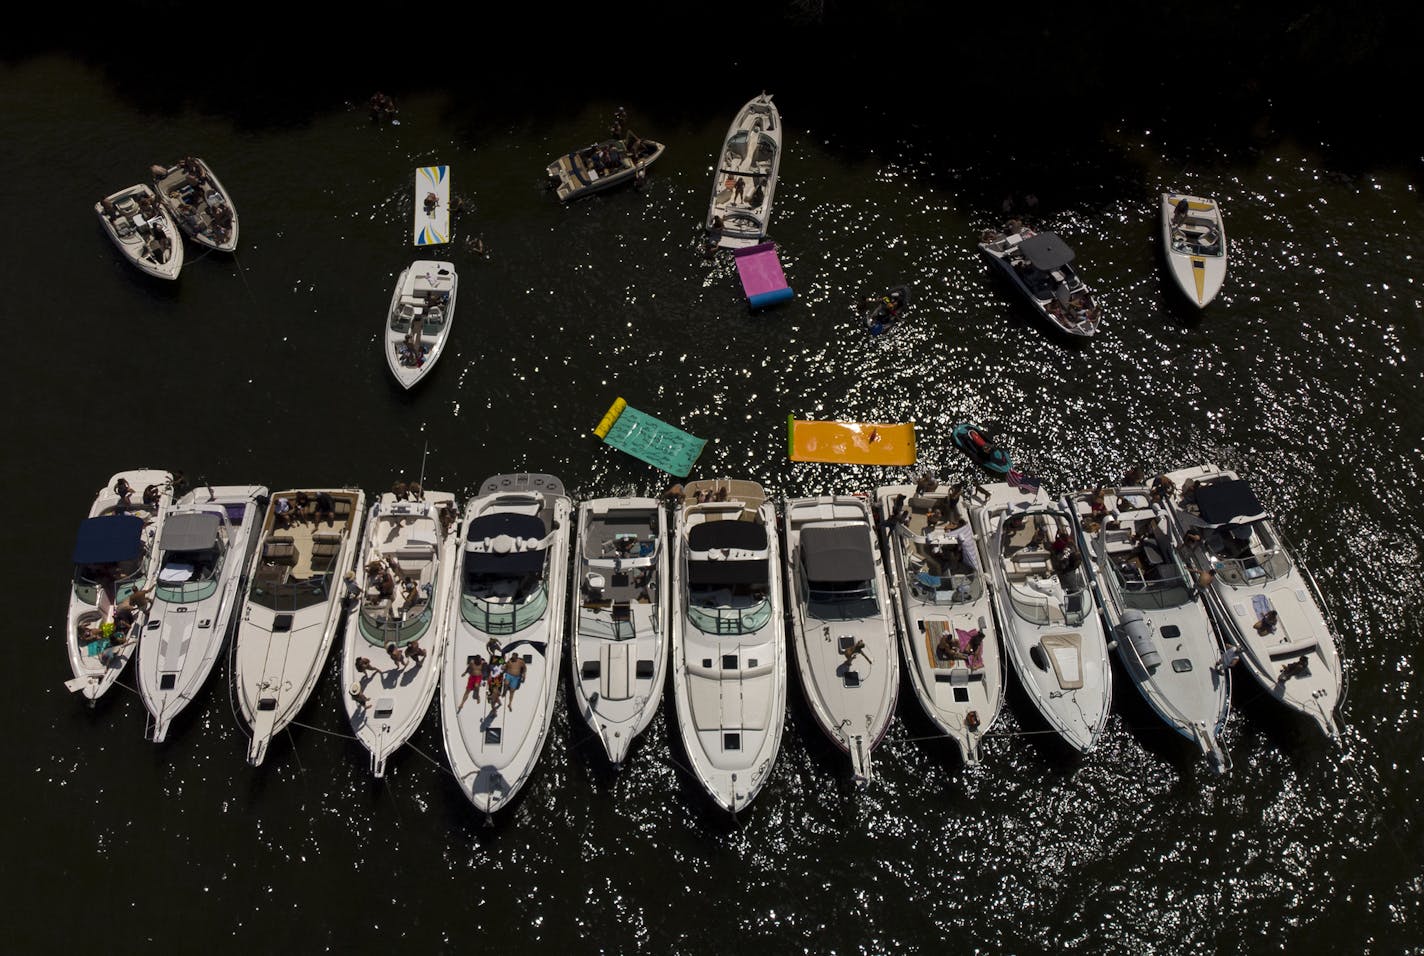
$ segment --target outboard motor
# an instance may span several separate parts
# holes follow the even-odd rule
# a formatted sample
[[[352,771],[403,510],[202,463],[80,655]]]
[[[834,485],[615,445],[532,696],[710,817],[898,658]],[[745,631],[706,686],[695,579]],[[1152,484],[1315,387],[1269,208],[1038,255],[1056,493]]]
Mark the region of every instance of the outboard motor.
[[[1131,609],[1124,612],[1121,624],[1118,629],[1118,639],[1128,639],[1142,664],[1148,671],[1161,664],[1162,659],[1153,639],[1153,631],[1140,610]]]

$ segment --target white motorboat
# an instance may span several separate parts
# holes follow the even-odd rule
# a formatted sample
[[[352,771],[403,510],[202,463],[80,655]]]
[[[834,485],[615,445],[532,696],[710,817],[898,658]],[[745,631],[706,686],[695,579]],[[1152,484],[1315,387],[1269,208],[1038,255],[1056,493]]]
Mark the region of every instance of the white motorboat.
[[[991,605],[992,598],[984,561],[971,529],[961,513],[957,494],[938,484],[926,490],[910,484],[881,487],[877,492],[890,585],[895,592],[895,610],[910,682],[923,709],[941,732],[955,741],[967,766],[980,764],[982,737],[992,730],[1002,705],[1005,685],[1005,660]]]
[[[418,259],[401,273],[392,296],[384,332],[384,351],[390,371],[404,388],[409,389],[426,376],[442,354],[453,323],[458,278],[452,263]]]
[[[767,234],[782,150],[782,128],[779,113],[769,94],[763,93],[746,103],[732,122],[714,168],[712,196],[705,227],[722,248],[736,248],[754,245],[762,241]]]
[[[70,691],[82,693],[91,706],[113,685],[136,650],[149,613],[141,602],[130,599],[135,592],[151,596],[157,564],[157,544],[172,497],[172,476],[166,471],[143,469],[116,474],[97,495],[86,520],[81,523],[73,553],[74,570],[65,633],[73,677],[65,684]]]
[[[1272,697],[1314,719],[1333,742],[1343,743],[1335,712],[1342,694],[1343,672],[1335,635],[1324,611],[1324,602],[1312,577],[1292,553],[1270,514],[1247,484],[1233,472],[1210,464],[1170,472],[1169,502],[1183,550],[1196,574],[1208,571],[1207,602],[1225,639],[1237,648],[1249,671]]]
[[[184,234],[197,243],[222,252],[234,252],[238,243],[239,227],[237,212],[221,182],[201,158],[187,157],[172,166],[154,165],[151,170],[158,198]]]
[[[547,165],[546,172],[560,201],[583,198],[636,179],[664,153],[665,146],[660,143],[630,135],[622,139],[613,139],[593,144],[560,157]]]
[[[1211,623],[1205,602],[1179,557],[1166,504],[1155,504],[1145,486],[1083,491],[1070,501],[1078,541],[1120,662],[1151,708],[1179,734],[1195,743],[1215,770],[1225,773],[1231,763],[1219,740],[1230,712],[1230,669],[1222,664],[1222,648]]]
[[[387,492],[369,509],[357,562],[364,569],[353,572],[362,583],[360,600],[347,609],[342,660],[343,699],[354,736],[369,751],[372,775],[383,778],[387,759],[409,739],[424,719],[440,681],[449,625],[448,608],[454,590],[458,540],[458,514],[453,493],[425,490],[417,500]],[[400,648],[401,663],[396,663],[388,648]]]
[[[747,480],[725,480],[687,482],[685,503],[678,513],[673,567],[672,656],[675,701],[681,737],[694,774],[719,807],[735,815],[749,805],[770,776],[779,748],[786,708],[787,668],[775,507],[758,484]]]
[[[196,697],[217,662],[240,599],[240,589],[257,537],[256,530],[268,490],[261,486],[204,486],[186,494],[166,517],[159,542],[160,556],[147,629],[138,651],[139,688],[151,720],[147,735],[155,743],[164,741],[172,721]]]
[[[440,708],[446,753],[461,788],[477,809],[489,816],[509,803],[530,777],[547,736],[558,691],[567,591],[571,504],[558,478],[537,474],[509,474],[488,479],[465,508],[457,566],[458,590],[449,605],[449,648],[444,661]],[[524,671],[516,687],[470,670],[482,663],[508,665],[518,656]]]
[[[1185,295],[1200,307],[1204,307],[1214,299],[1223,284],[1227,269],[1227,242],[1220,210],[1215,200],[1171,192],[1161,194],[1162,237],[1170,272],[1175,282]]]
[[[671,581],[667,569],[667,516],[659,501],[648,498],[599,498],[580,503],[573,577],[580,594],[570,602],[571,675],[577,709],[601,741],[610,762],[620,768],[635,737],[651,723],[661,703],[667,660],[667,613]]]
[[[1085,753],[1093,748],[1106,724],[1111,700],[1111,674],[1104,631],[1080,556],[1072,543],[1072,518],[1040,489],[1030,493],[1004,483],[986,484],[970,508],[970,520],[993,577],[993,591],[1004,645],[1028,695],[1050,725],[1069,745]]]
[[[178,278],[184,259],[183,245],[177,228],[148,186],[137,184],[107,196],[93,207],[110,238],[128,260],[142,271],[157,278],[173,280]]]
[[[357,559],[366,497],[360,489],[283,490],[271,495],[247,577],[246,591],[235,638],[233,679],[241,715],[251,731],[247,762],[255,767],[262,762],[273,737],[292,722],[316,686],[338,628],[345,590],[342,579]]]
[[[1088,337],[1096,333],[1099,322],[1099,308],[1090,291],[1071,264],[1076,254],[1053,232],[1037,232],[1017,221],[1011,221],[1002,232],[989,229],[982,237],[979,248],[1021,292],[1040,315],[1060,330],[1073,336]]]
[[[888,731],[898,695],[899,673],[893,606],[895,601],[884,572],[870,504],[865,498],[854,496],[825,496],[787,500],[784,505],[787,593],[792,612],[795,656],[805,698],[822,731],[849,756],[856,781],[866,785],[873,777],[872,752]]]

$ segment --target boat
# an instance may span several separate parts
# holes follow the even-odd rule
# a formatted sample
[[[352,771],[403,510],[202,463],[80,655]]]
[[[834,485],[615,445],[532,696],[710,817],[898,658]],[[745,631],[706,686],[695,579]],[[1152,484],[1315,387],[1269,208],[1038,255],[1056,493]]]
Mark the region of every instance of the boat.
[[[863,786],[873,779],[872,754],[889,728],[898,695],[899,671],[892,595],[877,545],[872,507],[864,497],[844,495],[785,500],[784,513],[787,598],[792,612],[792,635],[798,672],[808,706],[825,735],[850,758],[854,779]]]
[[[1188,298],[1199,307],[1204,307],[1214,299],[1223,284],[1227,269],[1227,242],[1220,210],[1215,200],[1172,192],[1161,193],[1162,237],[1170,272],[1177,285]]]
[[[668,535],[666,510],[654,498],[597,498],[579,504],[577,543],[573,565],[578,597],[570,602],[570,667],[576,708],[599,739],[614,769],[621,768],[633,741],[651,723],[661,704],[668,657],[667,616],[671,583],[667,568]]]
[[[409,390],[427,375],[441,356],[452,327],[458,280],[453,264],[435,260],[416,260],[400,274],[391,298],[384,335],[385,351],[388,366],[398,382]]]
[[[609,139],[569,153],[551,162],[545,170],[560,201],[583,198],[640,178],[665,150],[664,144],[630,135],[622,139]]]
[[[905,312],[911,303],[911,291],[909,285],[902,285],[889,290],[880,298],[872,301],[864,311],[862,317],[867,329],[871,335],[880,335],[896,326],[904,317]]]
[[[782,129],[780,115],[769,94],[763,92],[743,106],[731,124],[714,168],[712,194],[706,225],[709,234],[721,248],[740,248],[756,245],[766,238],[777,180],[782,149]]]
[[[1040,316],[1065,333],[1079,337],[1090,337],[1098,330],[1099,308],[1090,291],[1071,264],[1076,255],[1059,236],[1051,232],[1037,232],[1017,221],[1011,221],[1003,231],[986,230],[978,247],[1023,294]]]
[[[1084,564],[1095,587],[1111,643],[1123,668],[1151,708],[1175,731],[1198,746],[1211,767],[1224,774],[1231,762],[1220,742],[1230,711],[1230,669],[1222,665],[1222,649],[1203,598],[1180,558],[1166,503],[1155,503],[1147,486],[1089,489],[1072,496],[1068,502]]]
[[[440,707],[445,748],[454,775],[463,793],[487,819],[510,802],[530,778],[548,733],[559,685],[571,526],[571,504],[558,478],[540,474],[507,474],[488,478],[465,508],[457,566],[458,589],[448,607],[448,650],[443,667]],[[519,658],[524,673],[513,697],[495,686],[492,671],[483,683],[468,672],[483,656],[490,665]]]
[[[174,223],[146,185],[138,184],[109,195],[95,205],[94,209],[109,237],[129,261],[148,275],[167,280],[177,280],[184,262],[183,244]]]
[[[992,576],[992,590],[1003,644],[1027,694],[1049,724],[1070,746],[1084,753],[1094,748],[1106,724],[1111,700],[1111,673],[1104,631],[1081,559],[1072,543],[1073,526],[1070,514],[1054,503],[1041,488],[1028,493],[1005,483],[992,483],[977,491],[970,507],[971,524]]]
[[[348,610],[345,623],[342,662],[342,696],[354,736],[369,751],[371,771],[376,778],[384,777],[386,761],[421,726],[440,681],[449,626],[448,611],[456,580],[458,514],[453,493],[424,490],[414,499],[388,492],[379,497],[367,513],[354,581],[360,580],[361,595]],[[392,644],[401,650],[398,664],[387,651]]]
[[[939,731],[955,742],[967,767],[981,764],[983,736],[993,729],[1003,703],[1006,664],[992,610],[992,597],[984,561],[970,527],[963,517],[959,493],[931,479],[920,483],[885,486],[876,491],[886,563],[906,669],[920,705]]]
[[[219,658],[241,596],[241,588],[257,538],[255,531],[268,495],[267,487],[249,486],[203,486],[184,495],[166,516],[158,543],[160,553],[148,623],[138,653],[139,689],[149,715],[146,737],[156,743],[164,742],[173,719],[198,695]]]
[[[966,423],[960,423],[954,427],[951,438],[952,442],[978,465],[993,473],[1000,475],[1008,475],[1013,469],[1013,463],[1008,453],[994,442],[989,432],[982,428]]]
[[[172,475],[164,470],[141,469],[117,473],[97,495],[85,520],[80,524],[72,557],[74,567],[65,632],[73,677],[65,685],[72,692],[81,693],[92,707],[113,685],[137,649],[148,615],[143,597],[151,595],[157,559],[157,544],[172,497]]]
[[[238,216],[230,197],[220,181],[201,158],[188,157],[172,166],[154,165],[151,170],[158,198],[185,235],[199,244],[221,252],[234,252],[237,246],[239,233]]]
[[[246,760],[254,767],[263,762],[272,738],[291,723],[316,687],[339,625],[345,589],[342,580],[357,559],[366,497],[360,489],[296,489],[276,492],[269,500],[247,577],[246,591],[234,641],[233,680],[239,711],[251,734]]]
[[[1249,671],[1271,697],[1313,719],[1332,742],[1344,745],[1335,712],[1342,696],[1343,670],[1335,635],[1314,578],[1292,552],[1271,515],[1248,484],[1234,472],[1210,463],[1166,473],[1165,490],[1182,550],[1195,574],[1209,579],[1204,588],[1209,607],[1225,640],[1236,648]]]
[[[718,806],[734,816],[746,809],[768,779],[778,753],[786,708],[787,668],[775,506],[756,482],[721,479],[689,482],[684,487],[685,503],[677,514],[673,568],[672,653],[674,695],[680,735],[694,776]]]

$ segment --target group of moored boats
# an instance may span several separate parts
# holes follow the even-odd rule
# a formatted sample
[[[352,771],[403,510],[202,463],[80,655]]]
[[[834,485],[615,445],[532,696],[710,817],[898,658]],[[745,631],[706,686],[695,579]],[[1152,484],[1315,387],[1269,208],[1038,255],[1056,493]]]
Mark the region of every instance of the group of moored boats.
[[[1247,483],[1229,470],[1207,465],[1159,475],[1153,482],[1087,490],[1056,500],[1029,482],[950,487],[931,480],[879,487],[872,496],[831,495],[775,501],[754,481],[711,479],[673,487],[662,499],[627,497],[571,501],[557,477],[535,474],[495,475],[459,510],[453,494],[400,485],[370,504],[361,490],[204,486],[173,500],[173,477],[152,469],[122,473],[99,493],[78,535],[66,636],[76,690],[93,702],[106,693],[135,652],[150,738],[159,742],[213,670],[231,626],[234,697],[250,735],[248,762],[260,764],[274,735],[291,723],[315,687],[338,631],[343,634],[342,678],[352,734],[368,749],[374,775],[420,725],[437,691],[446,754],[462,790],[479,810],[492,815],[521,790],[542,751],[555,705],[567,623],[573,703],[617,768],[657,711],[669,669],[680,733],[691,771],[719,806],[736,815],[748,805],[771,774],[783,728],[791,656],[815,723],[847,756],[857,781],[873,778],[872,754],[894,717],[902,657],[916,696],[930,718],[974,766],[1001,710],[1009,664],[1049,727],[1077,751],[1093,750],[1107,722],[1112,688],[1109,649],[1150,706],[1221,772],[1230,764],[1219,737],[1229,713],[1231,668],[1237,657],[1269,694],[1312,719],[1337,743],[1342,667],[1316,589]]]
[[[184,263],[182,236],[208,248],[233,253],[239,240],[237,212],[221,183],[202,159],[188,156],[173,166],[152,166],[153,187],[137,183],[103,198],[93,206],[107,234],[125,257],[143,272],[161,279],[177,279]]]

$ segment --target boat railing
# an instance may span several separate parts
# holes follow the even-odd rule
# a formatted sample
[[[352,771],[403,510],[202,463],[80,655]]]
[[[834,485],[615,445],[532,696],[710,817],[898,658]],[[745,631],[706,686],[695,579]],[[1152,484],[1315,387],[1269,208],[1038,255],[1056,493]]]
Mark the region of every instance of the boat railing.
[[[401,646],[418,639],[428,630],[433,616],[429,604],[425,604],[420,614],[413,616],[392,616],[383,612],[387,609],[364,609],[360,618],[360,630],[364,639],[378,647],[384,647],[393,642]]]
[[[717,635],[737,635],[755,633],[767,625],[772,615],[771,601],[763,600],[752,606],[744,608],[714,607],[710,608],[689,605],[687,610],[689,621],[702,632]]]
[[[1254,587],[1267,581],[1275,580],[1288,574],[1294,564],[1289,556],[1278,547],[1264,553],[1235,558],[1216,557],[1215,570],[1219,578],[1233,587]]]
[[[577,636],[603,640],[624,641],[637,637],[635,622],[631,619],[617,619],[610,613],[608,608],[592,607],[584,605],[578,615]]]
[[[217,590],[218,582],[214,576],[203,580],[187,581],[173,584],[160,582],[156,590],[156,597],[164,601],[177,604],[189,604],[204,600],[209,597]]]
[[[1026,620],[1034,624],[1045,625],[1049,624],[1051,620],[1049,611],[1050,603],[1048,596],[1027,593],[1023,586],[1011,584],[1008,589],[1010,599],[1015,611]]]
[[[541,583],[537,591],[520,604],[496,603],[489,598],[466,594],[462,598],[462,617],[469,624],[480,631],[494,635],[515,633],[535,623],[543,616],[548,604],[547,588]]]

